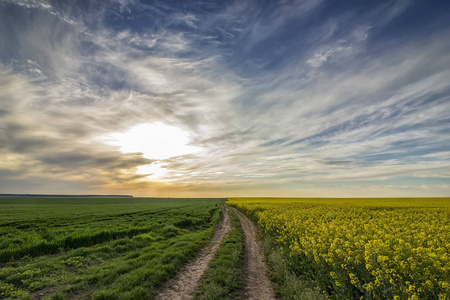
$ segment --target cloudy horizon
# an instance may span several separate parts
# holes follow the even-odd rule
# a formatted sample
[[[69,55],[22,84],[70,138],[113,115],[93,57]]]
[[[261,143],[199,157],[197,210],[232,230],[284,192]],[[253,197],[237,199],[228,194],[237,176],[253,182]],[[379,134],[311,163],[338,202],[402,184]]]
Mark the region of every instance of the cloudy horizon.
[[[102,1],[0,0],[0,193],[91,194],[132,194],[136,196],[203,196],[382,197],[450,196],[450,4],[445,1],[342,1],[310,0],[288,1],[162,1],[106,0]]]

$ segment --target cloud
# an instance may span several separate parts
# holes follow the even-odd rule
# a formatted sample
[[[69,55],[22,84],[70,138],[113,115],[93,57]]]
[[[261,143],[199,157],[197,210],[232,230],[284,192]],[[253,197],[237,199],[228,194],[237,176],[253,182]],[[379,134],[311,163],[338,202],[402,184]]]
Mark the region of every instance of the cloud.
[[[365,189],[351,182],[366,181],[373,189],[370,193],[412,189],[408,178],[420,178],[425,186],[442,186],[441,180],[448,179],[449,111],[450,44],[447,38],[450,26],[437,11],[430,11],[440,25],[432,23],[421,32],[401,26],[406,11],[419,10],[415,2],[386,4],[376,3],[368,9],[358,6],[333,5],[323,1],[284,1],[275,5],[244,1],[229,3],[206,3],[195,0],[189,7],[158,2],[147,4],[136,1],[110,1],[107,6],[93,0],[85,6],[56,2],[23,0],[0,2],[0,42],[0,65],[0,175],[15,193],[21,184],[32,192],[40,184],[56,191],[83,189],[94,191],[120,190],[133,194],[134,188],[141,194],[183,193],[205,195],[213,191],[260,194],[272,190],[288,196],[304,190],[307,195],[320,195],[320,188],[327,194],[350,187],[361,194]],[[118,147],[102,143],[101,136],[127,131],[138,124],[160,123],[178,127],[191,137],[190,144],[204,149],[201,153],[171,157],[167,159],[144,158],[142,153],[122,153]],[[139,166],[157,165],[166,171],[158,181],[138,172]],[[441,187],[437,193],[448,194],[448,187]],[[397,185],[387,184],[386,180],[397,181]]]
[[[356,56],[364,49],[364,43],[368,37],[368,33],[371,27],[371,26],[364,25],[358,27],[349,33],[344,38],[333,41],[329,44],[322,45],[313,51],[311,58],[307,59],[306,63],[314,69],[321,67],[324,63],[340,63],[347,62],[347,60],[352,59]],[[310,75],[312,75],[310,70]]]
[[[184,24],[189,27],[195,28],[197,27],[196,22],[197,24],[198,20],[196,16],[192,14],[178,14],[174,16],[174,21],[173,19],[174,24]]]

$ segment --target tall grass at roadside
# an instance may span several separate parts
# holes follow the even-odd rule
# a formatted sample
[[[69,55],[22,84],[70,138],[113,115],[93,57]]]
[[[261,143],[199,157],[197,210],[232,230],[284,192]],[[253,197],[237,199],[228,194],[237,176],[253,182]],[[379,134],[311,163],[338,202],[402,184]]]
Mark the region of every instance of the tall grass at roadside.
[[[320,289],[316,282],[311,281],[309,278],[296,275],[291,269],[289,265],[289,261],[285,259],[285,258],[272,239],[266,236],[264,242],[265,252],[269,254],[267,258],[268,262],[270,279],[275,282],[278,288],[276,292],[279,297],[284,300],[324,300],[328,298]]]

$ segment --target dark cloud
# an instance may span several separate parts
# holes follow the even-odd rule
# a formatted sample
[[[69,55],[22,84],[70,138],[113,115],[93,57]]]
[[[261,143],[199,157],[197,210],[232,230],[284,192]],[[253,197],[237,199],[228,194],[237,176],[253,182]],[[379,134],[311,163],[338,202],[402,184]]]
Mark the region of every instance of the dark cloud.
[[[96,192],[96,189],[90,187],[96,183],[93,182],[85,182],[78,180],[66,180],[59,178],[51,178],[39,176],[39,177],[22,175],[18,177],[18,173],[0,169],[0,190],[5,191],[8,193],[36,193],[47,194],[51,193],[56,194],[56,193],[67,194],[82,194],[86,192]]]

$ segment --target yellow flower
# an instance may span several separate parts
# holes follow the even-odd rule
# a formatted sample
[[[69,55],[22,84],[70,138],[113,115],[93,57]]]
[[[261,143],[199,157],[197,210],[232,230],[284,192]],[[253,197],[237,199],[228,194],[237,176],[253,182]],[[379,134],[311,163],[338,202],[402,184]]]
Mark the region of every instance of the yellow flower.
[[[229,198],[228,204],[235,206],[256,219],[262,235],[275,241],[274,251],[280,251],[291,270],[300,273],[313,269],[312,279],[317,281],[323,290],[327,288],[328,279],[313,274],[330,274],[336,285],[344,287],[339,291],[350,290],[357,292],[363,290],[373,298],[378,298],[387,291],[391,291],[385,298],[398,299],[425,299],[438,297],[443,300],[450,291],[450,283],[445,275],[450,272],[450,243],[447,236],[450,231],[450,201],[434,199],[306,199],[257,198]],[[334,298],[344,298],[345,295],[334,294]],[[340,293],[332,290],[328,293]]]

